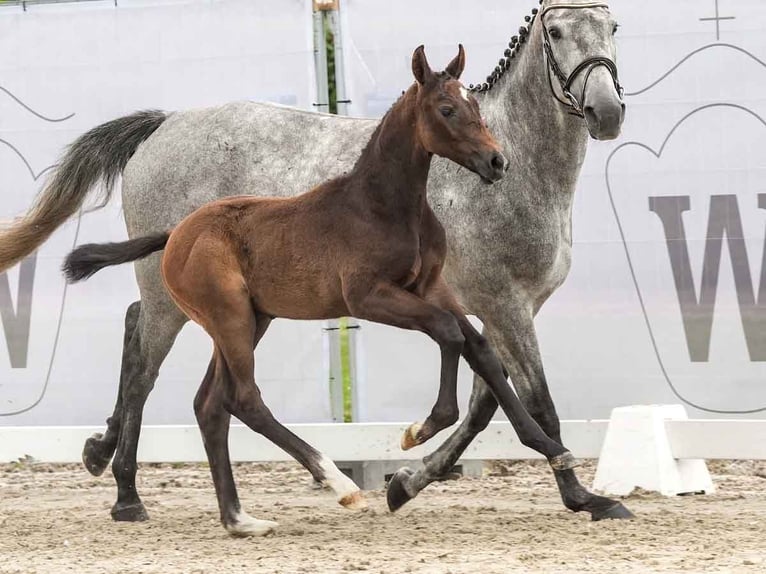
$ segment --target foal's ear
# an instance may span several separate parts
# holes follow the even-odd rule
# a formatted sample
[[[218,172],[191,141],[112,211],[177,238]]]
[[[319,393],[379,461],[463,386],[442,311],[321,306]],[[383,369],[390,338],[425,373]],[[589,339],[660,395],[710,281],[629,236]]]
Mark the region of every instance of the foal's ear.
[[[414,52],[412,58],[412,69],[414,77],[420,85],[424,85],[434,74],[429,65],[425,55],[424,46],[420,45]]]
[[[462,44],[459,44],[458,54],[448,65],[445,70],[455,79],[459,79],[462,74],[465,66],[465,52]]]

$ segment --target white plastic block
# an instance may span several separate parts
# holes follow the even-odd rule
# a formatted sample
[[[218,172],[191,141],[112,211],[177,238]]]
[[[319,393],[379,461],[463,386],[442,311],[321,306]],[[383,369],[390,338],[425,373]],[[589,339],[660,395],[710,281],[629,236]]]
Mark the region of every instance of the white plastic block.
[[[670,442],[665,423],[670,420],[687,420],[687,415],[683,405],[641,405],[616,408],[612,411],[593,484],[594,490],[613,495],[627,495],[636,487],[670,496],[681,494],[701,492],[714,493],[714,487],[704,459],[675,459],[673,453],[673,446]]]

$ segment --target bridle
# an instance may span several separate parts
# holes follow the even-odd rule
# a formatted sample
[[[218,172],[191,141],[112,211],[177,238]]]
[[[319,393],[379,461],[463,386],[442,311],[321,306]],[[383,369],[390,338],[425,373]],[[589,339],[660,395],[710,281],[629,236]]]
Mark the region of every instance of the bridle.
[[[539,16],[543,32],[543,46],[548,69],[547,73],[550,87],[555,98],[563,105],[569,108],[571,114],[583,118],[585,117],[581,103],[584,99],[587,82],[592,71],[599,66],[606,67],[612,78],[616,90],[621,100],[623,96],[623,89],[618,80],[618,71],[615,62],[606,56],[596,56],[587,58],[577,65],[568,76],[564,73],[556,60],[551,47],[549,34],[544,22],[544,17],[549,11],[559,9],[573,9],[603,7],[608,9],[608,5],[601,2],[591,2],[578,4],[552,4],[544,7]],[[581,94],[579,101],[571,91],[571,87],[578,75],[585,72]],[[566,101],[562,99],[554,88],[551,77],[551,73],[558,81]]]

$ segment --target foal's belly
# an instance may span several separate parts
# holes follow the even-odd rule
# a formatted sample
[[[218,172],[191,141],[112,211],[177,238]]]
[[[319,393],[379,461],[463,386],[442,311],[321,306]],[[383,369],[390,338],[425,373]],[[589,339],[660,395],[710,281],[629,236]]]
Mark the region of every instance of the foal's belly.
[[[338,318],[350,314],[344,299],[339,278],[310,276],[300,277],[269,275],[255,271],[248,285],[254,307],[259,311],[274,317],[302,320],[316,320]]]

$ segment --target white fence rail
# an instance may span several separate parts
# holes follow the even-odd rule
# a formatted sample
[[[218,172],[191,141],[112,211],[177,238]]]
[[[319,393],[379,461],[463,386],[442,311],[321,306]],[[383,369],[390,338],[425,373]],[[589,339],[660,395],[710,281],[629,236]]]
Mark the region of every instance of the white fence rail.
[[[290,429],[336,461],[354,461],[417,460],[436,448],[447,435],[446,430],[426,445],[404,452],[399,449],[399,440],[409,423],[360,423],[356,424],[303,424],[289,425]],[[713,459],[766,459],[766,420],[685,420],[665,422],[674,457],[682,459],[694,458]],[[42,462],[66,463],[79,461],[84,440],[93,433],[103,431],[101,427],[74,426],[70,427],[0,427],[0,462],[11,462],[28,455]],[[143,428],[138,457],[140,462],[200,462],[206,459],[198,429],[194,425],[148,426]],[[521,444],[508,422],[493,422],[468,448],[463,458],[467,460],[522,459],[541,458],[535,453]],[[562,420],[562,439],[578,458],[598,458],[607,427],[608,420]],[[233,461],[280,461],[291,460],[289,456],[264,438],[241,425],[233,425],[230,434],[231,455]]]

